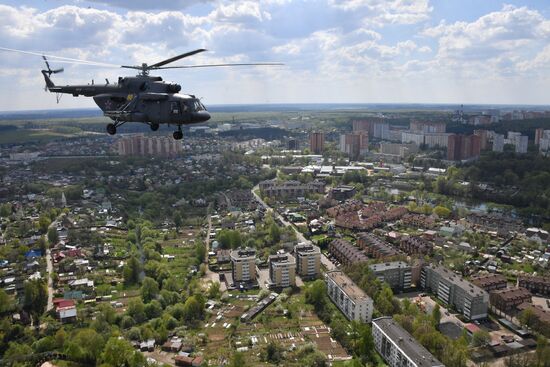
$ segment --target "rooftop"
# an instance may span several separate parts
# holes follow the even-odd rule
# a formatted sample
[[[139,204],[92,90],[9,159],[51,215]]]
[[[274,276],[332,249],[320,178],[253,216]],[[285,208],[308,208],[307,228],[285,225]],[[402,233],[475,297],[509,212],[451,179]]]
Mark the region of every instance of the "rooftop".
[[[269,261],[270,263],[283,264],[288,264],[290,265],[295,264],[295,260],[293,256],[292,256],[288,253],[277,253],[279,254],[271,255],[269,257]]]
[[[457,274],[446,268],[445,267],[433,264],[430,264],[428,267],[437,273],[441,277],[445,279],[456,286],[466,291],[470,294],[474,296],[481,296],[488,299],[488,293],[484,290],[468,281],[464,279]]]
[[[436,359],[432,354],[419,343],[405,330],[390,317],[386,316],[387,317],[381,317],[373,320],[372,323],[381,329],[383,333],[397,345],[417,366],[425,367],[432,366],[445,366],[441,362]]]
[[[366,293],[360,288],[347,276],[341,271],[335,270],[337,271],[331,271],[326,273],[327,277],[333,280],[348,296],[354,300],[369,299]]]
[[[320,253],[320,251],[319,247],[311,244],[301,243],[294,247],[294,251],[297,253]]]
[[[232,251],[231,252],[231,257],[234,258],[244,258],[255,257],[256,255],[256,250],[252,248],[239,248]]]
[[[391,262],[381,263],[369,265],[370,270],[374,272],[390,270],[401,268],[410,268],[410,265],[403,261],[393,261],[395,262]]]

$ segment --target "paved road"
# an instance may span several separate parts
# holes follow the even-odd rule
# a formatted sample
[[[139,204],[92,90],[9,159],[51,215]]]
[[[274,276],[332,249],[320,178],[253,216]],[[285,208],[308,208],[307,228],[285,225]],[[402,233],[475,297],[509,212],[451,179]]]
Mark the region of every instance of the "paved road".
[[[287,227],[291,227],[296,234],[299,243],[302,242],[309,244],[312,244],[312,242],[304,237],[302,233],[291,223],[285,220],[282,215],[281,215],[266,204],[259,195],[254,192],[260,187],[257,185],[252,189],[252,193],[256,199],[267,211],[271,213],[283,223]],[[328,271],[337,270],[336,266],[323,254],[321,252],[321,263],[325,266]]]
[[[47,282],[48,292],[48,298],[47,307],[46,311],[50,311],[53,307],[53,282],[52,278],[53,270],[53,266],[51,256],[51,252],[49,248],[46,251],[47,272],[48,276]]]

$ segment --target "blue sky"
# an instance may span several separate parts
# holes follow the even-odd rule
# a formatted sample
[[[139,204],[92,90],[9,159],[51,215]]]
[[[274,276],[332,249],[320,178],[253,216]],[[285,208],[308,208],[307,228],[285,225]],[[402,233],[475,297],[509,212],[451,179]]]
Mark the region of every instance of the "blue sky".
[[[182,64],[279,61],[285,63],[285,67],[263,68],[201,69],[162,72],[163,78],[181,83],[184,91],[202,97],[205,104],[266,103],[348,103],[457,103],[550,104],[550,1],[440,0],[323,0],[301,1],[279,0],[242,1],[200,0],[119,0],[67,1],[55,0],[17,1],[9,0],[0,2],[0,46],[118,64],[153,63],[176,54],[202,47],[210,51],[177,63]],[[58,106],[54,97],[43,91],[44,84],[40,72],[42,61],[37,57],[0,52],[0,110],[90,107],[94,105],[90,98],[66,96]],[[133,74],[127,70],[64,64],[66,72],[55,76],[55,83],[62,84],[97,82]]]

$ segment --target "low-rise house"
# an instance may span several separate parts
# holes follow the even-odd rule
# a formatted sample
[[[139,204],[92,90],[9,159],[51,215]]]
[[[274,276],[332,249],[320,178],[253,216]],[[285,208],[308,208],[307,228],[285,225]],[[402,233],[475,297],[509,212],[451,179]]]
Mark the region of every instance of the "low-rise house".
[[[63,299],[54,299],[53,302],[55,309],[56,314],[58,318],[61,323],[67,323],[76,321],[77,315],[77,311],[76,306],[74,300],[70,299],[71,300]]]
[[[519,287],[517,288],[510,288],[495,290],[490,292],[490,305],[502,311],[507,313],[516,311],[516,307],[525,302],[531,302],[531,294],[528,290],[524,288]]]

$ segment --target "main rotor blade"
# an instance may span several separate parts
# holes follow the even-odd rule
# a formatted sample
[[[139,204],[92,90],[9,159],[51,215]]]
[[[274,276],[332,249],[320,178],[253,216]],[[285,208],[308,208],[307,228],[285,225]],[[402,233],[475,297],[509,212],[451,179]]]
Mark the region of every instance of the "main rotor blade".
[[[283,66],[285,63],[267,62],[265,63],[239,63],[217,64],[208,64],[192,65],[180,66],[156,67],[152,69],[179,69],[196,68],[219,67],[243,66]]]
[[[173,62],[181,59],[187,57],[206,51],[208,51],[205,49],[199,49],[182,54],[181,54],[157,63],[149,66],[149,68],[156,68]]]
[[[0,47],[0,51],[6,51],[25,54],[46,57],[49,59],[56,59],[56,62],[60,62],[80,64],[86,64],[95,66],[116,67],[121,67],[118,65],[112,64],[79,59],[64,57],[46,54],[38,52],[30,51],[26,51],[8,48]]]

